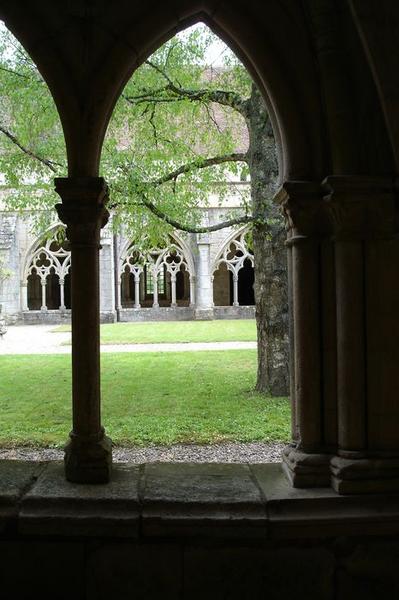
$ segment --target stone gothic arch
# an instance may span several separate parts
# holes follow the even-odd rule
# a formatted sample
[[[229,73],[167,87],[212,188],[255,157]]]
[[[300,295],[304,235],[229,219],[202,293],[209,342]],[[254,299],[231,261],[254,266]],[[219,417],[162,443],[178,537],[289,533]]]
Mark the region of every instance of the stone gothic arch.
[[[160,297],[163,301],[162,305],[168,305],[172,308],[189,304],[192,307],[195,303],[195,274],[193,257],[188,245],[180,238],[173,233],[170,237],[170,243],[163,248],[155,248],[144,252],[136,245],[127,240],[123,247],[118,264],[118,272],[117,277],[119,294],[117,301],[118,309],[129,308],[140,309],[142,305],[156,309],[160,308]],[[188,288],[179,295],[178,290],[181,283],[183,284],[183,289]]]
[[[68,242],[59,240],[57,232],[64,227],[60,224],[53,227],[43,236],[32,244],[27,254],[21,282],[22,311],[39,310],[44,311],[51,310],[64,311],[71,308],[70,291],[71,255]]]
[[[250,265],[253,273],[254,263],[254,257],[245,239],[249,232],[248,226],[244,226],[237,231],[231,233],[225,241],[217,253],[213,264],[212,273],[212,279],[214,290],[214,303],[215,301],[215,278],[221,266],[225,266],[228,272],[232,273],[232,306],[240,306],[239,297],[239,281],[240,273]],[[253,300],[250,304],[255,304]],[[250,293],[247,297],[251,297]]]

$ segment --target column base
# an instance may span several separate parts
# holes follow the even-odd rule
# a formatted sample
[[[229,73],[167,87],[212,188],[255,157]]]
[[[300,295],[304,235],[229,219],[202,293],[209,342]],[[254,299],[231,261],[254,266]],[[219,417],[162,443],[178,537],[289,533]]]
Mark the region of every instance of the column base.
[[[112,463],[112,442],[110,438],[105,436],[103,431],[100,438],[94,439],[83,438],[71,432],[70,439],[65,448],[64,462],[66,479],[71,482],[95,484],[108,483],[111,477]]]
[[[399,492],[399,458],[374,458],[352,459],[336,456],[332,458],[330,467],[331,471],[331,486],[338,494],[363,494],[393,492]]]
[[[214,318],[214,313],[213,308],[207,308],[201,309],[203,308],[196,308],[194,312],[194,316],[195,320],[213,320]]]
[[[288,446],[283,451],[283,469],[286,475],[293,487],[301,488],[322,487],[330,487],[330,462],[331,456],[328,454],[305,453],[292,446]]]

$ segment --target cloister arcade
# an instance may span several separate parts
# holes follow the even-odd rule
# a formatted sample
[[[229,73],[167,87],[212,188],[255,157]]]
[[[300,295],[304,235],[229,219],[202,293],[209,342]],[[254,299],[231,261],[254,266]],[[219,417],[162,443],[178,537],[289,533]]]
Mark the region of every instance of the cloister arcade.
[[[60,598],[205,598],[338,599],[396,597],[398,592],[399,390],[399,217],[399,84],[398,3],[393,0],[253,0],[228,2],[185,0],[172,2],[65,2],[0,0],[0,16],[31,55],[56,101],[66,140],[68,176],[55,179],[59,219],[68,226],[72,265],[72,430],[65,452],[65,465],[2,464],[2,593],[14,598],[54,598],[55,589]],[[257,83],[267,103],[279,149],[280,187],[275,198],[286,220],[290,323],[292,434],[283,454],[283,466],[270,464],[210,465],[168,464],[112,466],[112,444],[105,432],[101,410],[99,263],[100,232],[107,222],[108,187],[99,169],[103,141],[112,111],[130,74],[166,39],[201,19],[237,51]],[[202,301],[212,274],[204,268],[195,275],[205,284],[197,287],[196,302]],[[199,253],[209,257],[209,245],[201,239]]]
[[[119,245],[111,235],[103,241],[103,247],[100,251],[100,276],[102,284],[102,311],[104,320],[130,320],[150,318],[151,309],[156,312],[166,308],[175,310],[165,314],[171,319],[183,308],[184,318],[195,318],[195,311],[198,305],[197,296],[202,299],[201,309],[214,311],[215,318],[225,315],[216,308],[231,307],[225,316],[253,316],[253,312],[247,311],[254,306],[254,280],[253,255],[248,244],[248,226],[235,230],[229,230],[208,240],[208,251],[205,255],[199,252],[196,235],[185,240],[176,234],[170,237],[170,244],[144,252],[125,234],[121,234]],[[13,263],[20,260],[15,276],[5,283],[5,312],[15,319],[30,322],[34,316],[36,322],[57,321],[57,315],[62,322],[70,317],[71,301],[71,255],[68,241],[64,241],[65,233],[59,235],[62,224],[51,227],[44,238],[34,239],[26,251],[20,246],[18,235],[8,250],[9,256]],[[116,256],[115,260],[109,265],[110,257]],[[240,312],[240,307],[245,307],[247,312]],[[204,282],[207,273],[208,287]],[[103,259],[104,252],[109,260]],[[18,283],[18,270],[21,274]]]

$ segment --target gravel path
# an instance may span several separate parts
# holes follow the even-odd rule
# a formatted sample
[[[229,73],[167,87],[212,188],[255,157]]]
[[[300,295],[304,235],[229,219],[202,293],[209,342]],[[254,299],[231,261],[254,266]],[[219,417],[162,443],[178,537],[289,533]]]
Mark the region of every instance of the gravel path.
[[[170,446],[159,446],[127,448],[113,448],[113,462],[128,462],[137,464],[159,462],[183,462],[206,463],[212,462],[229,463],[251,463],[280,462],[284,443],[268,443],[254,442],[252,443],[225,443],[210,445],[179,444]],[[27,460],[42,461],[63,459],[63,451],[58,449],[43,449],[24,447],[0,448],[0,459]]]
[[[71,349],[70,343],[71,337],[70,332],[54,332],[55,325],[34,325],[26,326],[19,325],[10,327],[2,340],[0,338],[0,355],[13,354],[71,354]],[[173,352],[248,349],[256,349],[256,342],[236,342],[220,342],[170,343],[128,344],[113,344],[101,345],[101,353],[157,352]]]

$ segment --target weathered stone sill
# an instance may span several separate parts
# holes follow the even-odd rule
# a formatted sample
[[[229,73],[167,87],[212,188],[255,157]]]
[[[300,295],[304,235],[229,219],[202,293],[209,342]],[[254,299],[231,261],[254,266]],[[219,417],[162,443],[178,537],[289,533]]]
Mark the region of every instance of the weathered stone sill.
[[[292,489],[278,464],[252,465],[227,464],[150,464],[141,466],[125,464],[115,465],[111,483],[104,485],[85,485],[68,483],[64,477],[63,465],[59,462],[38,463],[2,460],[0,464],[0,537],[8,538],[11,530],[17,537],[65,536],[71,539],[75,537],[108,537],[148,541],[159,539],[243,540],[254,543],[287,539],[316,539],[341,536],[397,535],[399,531],[399,494],[370,496],[341,496],[329,488]]]

